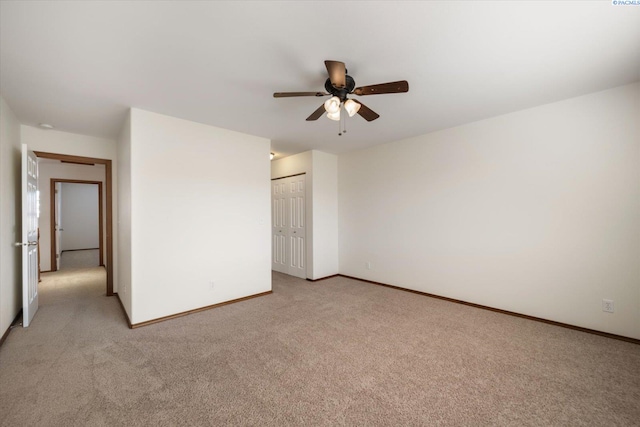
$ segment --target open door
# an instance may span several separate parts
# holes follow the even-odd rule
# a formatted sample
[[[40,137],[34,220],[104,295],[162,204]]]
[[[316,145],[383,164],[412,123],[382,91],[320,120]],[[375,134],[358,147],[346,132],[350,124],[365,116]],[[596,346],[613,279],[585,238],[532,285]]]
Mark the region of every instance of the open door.
[[[55,182],[54,197],[55,211],[54,215],[55,221],[54,228],[55,226],[55,258],[55,270],[60,270],[61,259],[62,233],[63,230],[62,225],[62,214],[61,210],[62,200],[62,182]]]
[[[21,172],[22,180],[22,242],[18,244],[22,246],[22,267],[23,305],[23,327],[28,327],[32,320],[38,308],[38,252],[37,248],[38,242],[38,196],[37,189],[38,169],[37,158],[33,152],[29,151],[26,144],[22,144],[22,168]]]

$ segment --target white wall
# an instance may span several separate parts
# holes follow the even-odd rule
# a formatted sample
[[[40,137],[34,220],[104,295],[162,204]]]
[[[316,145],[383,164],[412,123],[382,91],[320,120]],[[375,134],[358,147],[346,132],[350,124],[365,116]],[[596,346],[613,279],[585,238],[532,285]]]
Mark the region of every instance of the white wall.
[[[40,237],[40,267],[42,271],[49,271],[51,267],[51,214],[50,183],[52,178],[65,179],[72,179],[92,181],[99,181],[103,183],[103,235],[105,248],[103,264],[106,263],[106,193],[104,184],[105,180],[105,166],[100,164],[92,165],[83,165],[63,163],[46,159],[39,159],[39,171],[38,186],[40,193],[40,215],[39,219]]]
[[[271,290],[270,227],[269,140],[132,108],[131,115],[131,177],[132,323],[138,323]]]
[[[21,308],[21,255],[20,248],[14,246],[14,242],[21,242],[21,185],[20,170],[21,166],[20,125],[16,117],[4,100],[0,95],[0,336],[4,335]]]
[[[62,197],[60,210],[61,212],[61,224],[62,228],[61,251],[69,250],[88,249],[95,249],[99,248],[99,213],[98,205],[99,201],[98,184],[62,183],[61,188]]]
[[[54,130],[47,130],[21,124],[21,141],[27,144],[30,150],[88,157],[112,160],[112,217],[117,219],[118,197],[117,172],[118,168],[116,156],[117,152],[116,141],[109,139],[76,134]],[[114,292],[118,292],[118,285],[119,281],[118,274],[118,233],[114,232],[112,237],[114,252],[113,258],[114,284]],[[116,230],[116,224],[113,224],[113,229]],[[105,251],[106,249],[106,238],[105,234]]]
[[[131,116],[129,111],[126,118],[118,140],[117,150],[118,162],[118,167],[116,171],[118,176],[118,203],[117,228],[114,224],[114,232],[118,235],[119,244],[117,249],[118,261],[118,275],[119,281],[118,292],[118,296],[124,307],[130,321],[132,304],[131,293],[131,279],[132,263],[131,240]]]
[[[312,278],[317,279],[337,274],[339,269],[338,244],[338,156],[314,150],[312,150],[313,192],[313,271]]]
[[[21,134],[22,142],[28,144],[30,150],[62,154],[82,156],[105,159],[116,160],[116,141],[109,139],[71,133],[55,130],[48,130],[25,125],[21,125]]]
[[[314,280],[333,275],[338,274],[338,204],[337,181],[337,156],[315,150],[313,150],[276,160],[271,162],[271,179],[279,178],[302,173],[306,173],[306,185],[307,191],[305,197],[306,202],[307,244],[306,253],[307,277]]]
[[[629,337],[640,338],[640,84],[636,83],[413,138],[345,154],[339,156],[339,205],[340,273]],[[602,298],[615,300],[615,314],[601,312]],[[364,265],[371,260],[371,271]]]

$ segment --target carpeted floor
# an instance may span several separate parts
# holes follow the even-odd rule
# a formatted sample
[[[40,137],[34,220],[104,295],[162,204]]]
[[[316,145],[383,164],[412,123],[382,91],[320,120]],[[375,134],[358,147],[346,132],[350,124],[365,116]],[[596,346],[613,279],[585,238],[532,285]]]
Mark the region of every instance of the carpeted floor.
[[[100,265],[99,249],[88,249],[84,250],[62,251],[60,258],[60,270],[65,270],[75,268],[85,268],[96,267]]]
[[[103,268],[44,274],[40,294],[41,307],[29,329],[14,329],[0,350],[0,422],[3,426],[226,425],[441,425],[628,426],[640,424],[640,346],[624,342],[342,278],[312,283],[274,272],[273,294],[129,331],[116,298],[105,297]]]

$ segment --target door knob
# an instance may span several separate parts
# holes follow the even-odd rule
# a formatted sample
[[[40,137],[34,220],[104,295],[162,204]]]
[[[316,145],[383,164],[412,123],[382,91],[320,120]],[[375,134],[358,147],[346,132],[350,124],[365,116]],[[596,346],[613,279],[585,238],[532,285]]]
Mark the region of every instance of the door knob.
[[[37,241],[34,241],[26,243],[18,242],[14,243],[14,246],[18,247],[21,246],[36,246],[38,244]]]

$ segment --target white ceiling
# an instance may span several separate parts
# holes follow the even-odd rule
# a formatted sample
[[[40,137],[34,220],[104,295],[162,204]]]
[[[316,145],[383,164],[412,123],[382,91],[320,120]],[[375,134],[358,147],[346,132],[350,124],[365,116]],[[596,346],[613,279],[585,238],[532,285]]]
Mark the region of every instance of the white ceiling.
[[[612,1],[526,2],[325,2],[114,2],[2,1],[0,8],[0,92],[23,124],[51,123],[63,131],[113,138],[117,137],[128,107],[135,107],[272,139],[272,149],[280,156],[312,149],[338,153],[413,136],[640,80],[640,7],[612,5]],[[323,117],[314,123],[304,121],[325,98],[272,98],[274,91],[321,91],[326,77],[324,59],[342,60],[359,86],[405,79],[410,83],[409,93],[357,98],[382,116],[369,124],[358,116],[347,120],[347,134],[339,138],[337,123]]]

